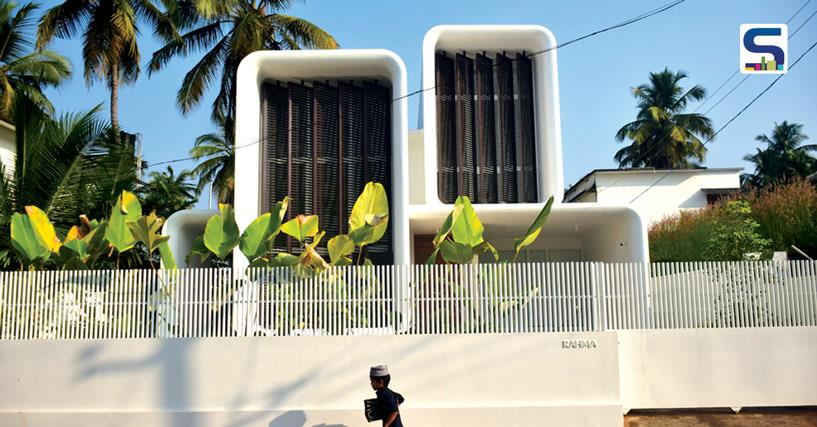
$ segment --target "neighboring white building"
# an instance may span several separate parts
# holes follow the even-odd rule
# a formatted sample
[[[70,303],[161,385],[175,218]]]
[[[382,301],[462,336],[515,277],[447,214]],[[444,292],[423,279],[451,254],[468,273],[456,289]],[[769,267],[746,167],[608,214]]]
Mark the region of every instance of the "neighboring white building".
[[[703,208],[722,197],[733,194],[740,190],[740,173],[743,168],[702,168],[671,170],[657,170],[653,168],[636,168],[632,169],[597,169],[587,174],[565,192],[565,203],[597,203],[601,205],[617,205],[626,204],[637,210],[644,220],[649,224],[656,223],[666,217],[677,215],[682,211]]]
[[[648,262],[646,227],[636,211],[626,206],[562,203],[564,183],[555,36],[544,27],[532,25],[459,25],[433,27],[423,42],[423,83],[435,89],[422,92],[424,130],[408,132],[406,69],[398,55],[386,50],[265,51],[253,53],[243,60],[238,71],[236,133],[235,209],[238,223],[242,229],[277,200],[290,196],[290,214],[317,214],[329,235],[345,232],[347,214],[367,180],[383,182],[390,197],[390,226],[383,241],[368,247],[366,255],[381,264],[422,264],[432,251],[431,240],[450,211],[456,195],[468,195],[485,227],[485,238],[507,255],[513,248],[513,238],[523,235],[551,194],[556,202],[537,242],[520,259],[531,261],[573,261]],[[165,231],[178,261],[189,251],[191,237],[203,228],[209,213],[187,213],[169,217]],[[234,264],[240,267],[247,263],[236,250]],[[275,244],[284,250],[290,244],[280,240]]]
[[[2,163],[5,169],[7,175],[13,175],[15,164],[16,152],[15,127],[7,122],[0,120],[0,163]]]

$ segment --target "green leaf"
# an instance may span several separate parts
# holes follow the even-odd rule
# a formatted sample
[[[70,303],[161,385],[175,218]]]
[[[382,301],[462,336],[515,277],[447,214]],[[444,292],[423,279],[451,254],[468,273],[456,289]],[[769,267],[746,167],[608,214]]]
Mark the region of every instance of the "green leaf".
[[[164,269],[175,269],[177,268],[173,254],[167,241],[163,241],[165,242],[160,243],[158,247],[159,252],[162,262]]]
[[[285,223],[281,227],[281,231],[286,234],[296,239],[301,243],[303,243],[307,237],[315,236],[318,232],[318,215],[298,215],[297,217]]]
[[[355,242],[347,235],[339,235],[334,237],[327,242],[327,248],[329,253],[331,264],[337,266],[350,265],[353,261],[347,256],[352,254],[355,249]]]
[[[426,260],[425,263],[427,265],[432,265],[436,264],[437,257],[440,251],[440,248],[436,248]]]
[[[455,242],[465,245],[471,248],[475,248],[484,241],[483,237],[484,227],[475,212],[468,196],[459,196],[456,200],[455,204],[462,207],[461,213],[454,218],[451,228],[451,233]]]
[[[203,241],[205,247],[222,260],[239,244],[239,230],[236,223],[233,209],[230,205],[224,204],[219,204],[220,214],[212,217],[208,220],[205,230]]]
[[[161,244],[167,242],[170,237],[159,235],[163,221],[153,211],[150,215],[144,216],[131,223],[126,223],[134,238],[144,244],[148,250],[148,254],[151,254],[158,249]]]
[[[75,225],[69,232],[63,245],[76,253],[81,259],[85,259],[88,254],[88,245],[87,241],[77,237],[71,230],[77,229]]]
[[[533,243],[538,237],[544,224],[549,216],[554,199],[553,196],[550,196],[544,207],[538,214],[524,236],[514,239],[514,247],[515,249],[514,262],[522,249]]]
[[[39,239],[48,249],[51,253],[58,253],[61,245],[60,239],[57,236],[54,227],[45,213],[35,206],[25,206],[32,228]]]
[[[185,259],[187,266],[191,265],[194,257],[199,257],[199,263],[203,264],[206,260],[212,253],[204,244],[204,236],[198,236],[193,242],[192,247],[190,252]]]
[[[18,213],[13,213],[11,221],[11,240],[14,247],[26,261],[32,262],[40,258],[45,258],[50,253],[49,249],[41,240],[37,235],[31,222],[28,215],[22,215]]]
[[[272,267],[290,267],[296,265],[299,261],[299,257],[288,253],[279,253],[269,261],[269,265]]]
[[[59,252],[54,259],[61,270],[88,270],[88,268],[77,252],[71,249],[66,244],[60,248]]]
[[[267,213],[260,216],[250,223],[241,235],[240,240],[239,247],[242,253],[246,256],[250,263],[262,256],[268,251],[267,243],[271,233],[272,217],[272,213]]]
[[[454,222],[461,214],[463,207],[462,205],[455,205],[454,209],[449,214],[444,221],[442,227],[438,231],[432,242],[435,247],[438,247],[445,238],[447,237],[451,230],[452,226]]]
[[[108,221],[108,225],[105,230],[105,237],[120,253],[132,248],[136,241],[129,228],[128,224],[137,221],[142,215],[141,210],[141,206],[135,195],[127,191],[123,191],[121,195],[117,199],[116,205],[112,208],[111,215]]]
[[[473,249],[468,245],[448,240],[444,240],[440,246],[440,252],[445,260],[450,263],[463,264],[470,263],[473,259],[475,255]]]
[[[350,236],[357,230],[362,228],[368,225],[374,227],[370,232],[356,235],[362,239],[358,244],[361,246],[371,244],[377,242],[384,235],[388,225],[389,213],[388,197],[382,184],[373,182],[368,182],[363,191],[354,204],[349,220],[350,232]]]

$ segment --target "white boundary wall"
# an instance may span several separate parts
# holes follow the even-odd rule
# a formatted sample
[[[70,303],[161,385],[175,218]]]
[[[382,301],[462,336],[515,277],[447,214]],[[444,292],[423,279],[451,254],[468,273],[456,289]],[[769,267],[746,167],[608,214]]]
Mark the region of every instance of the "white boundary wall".
[[[809,406],[817,404],[817,327],[796,327],[792,328],[778,328],[647,330],[618,331],[622,405],[626,409],[726,407],[735,408],[755,406]]]
[[[407,426],[460,425],[492,426],[501,425],[617,425],[621,420],[615,331],[582,333],[429,336],[222,338],[201,339],[30,341],[0,343],[0,425],[110,425],[189,425],[354,426],[365,425],[361,400],[374,397],[368,381],[368,367],[382,362],[391,366],[392,387],[407,398],[400,411]],[[565,344],[580,342],[593,344],[587,348]]]

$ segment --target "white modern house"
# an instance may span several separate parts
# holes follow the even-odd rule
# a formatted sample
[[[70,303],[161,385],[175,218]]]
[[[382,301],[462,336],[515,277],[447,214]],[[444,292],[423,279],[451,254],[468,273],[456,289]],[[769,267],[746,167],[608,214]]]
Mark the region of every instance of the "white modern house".
[[[390,227],[382,241],[366,250],[369,257],[379,264],[422,264],[433,250],[430,243],[458,195],[468,195],[485,227],[485,235],[501,252],[513,250],[513,238],[523,234],[551,195],[556,201],[538,242],[526,249],[523,261],[570,261],[647,262],[646,225],[636,211],[624,205],[562,204],[564,180],[559,109],[558,72],[554,37],[548,29],[536,25],[449,26],[432,27],[423,42],[423,130],[408,132],[406,70],[400,57],[386,50],[295,51],[259,51],[245,58],[239,69],[237,95],[235,204],[237,221],[242,228],[284,196],[290,197],[289,214],[317,214],[329,235],[345,232],[348,213],[366,181],[382,181],[390,197]],[[211,212],[180,212],[170,218],[165,228],[178,259],[183,259]],[[240,267],[246,263],[236,250],[234,264]],[[276,244],[284,250],[289,244],[283,238]]]
[[[381,181],[390,195],[391,218],[387,236],[366,254],[379,265],[338,267],[304,277],[289,269],[249,270],[237,251],[232,268],[0,272],[0,425],[245,426],[364,426],[364,400],[373,396],[367,375],[370,366],[387,363],[392,374],[392,385],[407,398],[399,410],[406,425],[429,426],[619,426],[630,409],[767,407],[817,404],[817,262],[648,263],[645,226],[652,211],[625,205],[626,199],[651,186],[659,171],[592,173],[564,197],[555,38],[541,26],[439,26],[430,30],[423,45],[423,130],[407,131],[406,70],[398,55],[384,50],[257,52],[243,60],[238,71],[235,210],[241,228],[284,196],[290,197],[290,214],[316,213],[329,234],[346,232],[346,218],[365,181]],[[541,236],[523,257],[528,261],[572,261],[421,266],[433,235],[460,194],[469,195],[491,241],[506,252],[551,195],[556,201]],[[701,205],[709,192],[730,187],[735,170],[666,174],[677,194],[666,205]],[[180,265],[214,211],[182,211],[170,217],[163,228]],[[284,251],[292,244],[282,237],[274,245]]]
[[[650,168],[635,168],[631,169],[596,169],[587,174],[565,192],[565,203],[596,203],[602,205],[619,205],[624,202],[637,211],[648,224],[656,223],[666,217],[678,215],[678,212],[701,209],[723,197],[731,195],[740,190],[740,174],[743,168],[700,168],[665,170]]]

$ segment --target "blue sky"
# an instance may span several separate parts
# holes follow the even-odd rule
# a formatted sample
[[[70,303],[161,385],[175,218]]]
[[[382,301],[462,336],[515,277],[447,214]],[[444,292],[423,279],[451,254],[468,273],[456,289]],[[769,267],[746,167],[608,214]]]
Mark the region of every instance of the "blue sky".
[[[689,0],[673,9],[643,21],[575,43],[558,51],[565,181],[568,186],[592,169],[617,167],[612,156],[622,145],[613,140],[616,130],[635,117],[635,104],[629,89],[646,81],[650,72],[666,68],[684,70],[690,77],[683,81],[685,88],[698,83],[712,93],[738,66],[738,34],[740,23],[784,23],[807,0],[735,0],[721,1]],[[296,3],[287,13],[306,18],[332,33],[344,48],[386,48],[403,57],[409,73],[409,92],[420,88],[421,46],[425,31],[437,24],[541,24],[551,29],[560,43],[613,24],[617,23],[670,1],[584,1],[544,2],[540,0],[508,0],[501,2],[484,0],[410,1],[358,0],[353,1],[311,0]],[[120,119],[123,129],[142,134],[145,158],[150,163],[185,157],[197,136],[215,130],[209,120],[209,106],[216,93],[212,89],[198,109],[183,117],[175,105],[175,95],[183,76],[200,57],[193,56],[172,61],[166,69],[148,78],[146,71],[137,83],[120,91]],[[787,120],[804,124],[804,130],[817,143],[817,48],[710,144],[705,167],[751,167],[741,158],[759,146],[753,139],[755,135],[770,132],[775,122]],[[70,59],[74,66],[74,79],[48,95],[60,112],[84,110],[101,103],[106,117],[108,94],[103,83],[88,88],[82,78],[81,40],[57,40],[53,47]],[[773,80],[773,76],[753,76],[708,114],[718,129]],[[789,42],[789,58],[796,58],[817,39],[817,15]],[[151,36],[151,30],[145,25],[140,46],[143,65],[161,44]],[[817,1],[811,1],[789,24],[790,34],[817,9]],[[420,96],[410,98],[410,128],[416,128]],[[705,111],[744,76],[739,74],[700,111]],[[189,161],[173,165],[176,170],[193,167]],[[58,2],[47,1],[43,7],[51,7]],[[204,194],[200,203],[206,206],[207,198]]]

